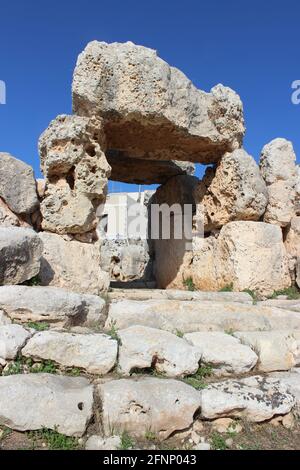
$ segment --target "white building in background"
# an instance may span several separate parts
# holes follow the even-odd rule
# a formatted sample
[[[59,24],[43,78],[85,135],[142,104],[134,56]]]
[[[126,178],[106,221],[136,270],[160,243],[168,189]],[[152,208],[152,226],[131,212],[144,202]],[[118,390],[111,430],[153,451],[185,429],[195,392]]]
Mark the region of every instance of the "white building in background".
[[[105,204],[99,209],[98,214],[100,220],[98,229],[102,237],[111,240],[147,239],[148,222],[147,203],[155,191],[148,191],[150,190],[142,192],[122,193],[112,193],[108,194]]]

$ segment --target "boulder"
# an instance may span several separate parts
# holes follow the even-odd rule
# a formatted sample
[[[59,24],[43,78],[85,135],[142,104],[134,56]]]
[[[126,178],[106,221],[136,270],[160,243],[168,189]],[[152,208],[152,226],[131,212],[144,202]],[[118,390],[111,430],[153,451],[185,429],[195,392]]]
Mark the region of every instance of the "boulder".
[[[129,282],[134,280],[146,278],[148,273],[148,265],[150,260],[148,244],[146,240],[122,239],[106,239],[101,243],[100,254],[100,263],[103,270],[109,273],[111,280],[123,282]]]
[[[15,359],[21,349],[29,338],[31,337],[32,333],[31,333],[20,325],[14,324],[8,324],[0,327],[0,362],[2,360],[6,361]]]
[[[38,274],[40,269],[40,263],[42,252],[42,243],[37,234],[32,230],[28,228],[10,227],[2,227],[0,230],[0,284],[20,284],[32,278]]]
[[[102,438],[101,436],[93,435],[88,438],[85,445],[85,450],[96,451],[103,451],[120,450],[121,446],[121,438],[118,436],[113,436],[106,438]]]
[[[269,372],[281,370],[288,370],[295,366],[298,347],[297,342],[292,333],[277,331],[260,331],[256,332],[238,332],[234,334],[244,344],[251,347],[257,354],[259,359],[258,364],[258,370],[262,372]]]
[[[295,404],[295,399],[288,391],[287,387],[282,384],[277,380],[258,376],[253,376],[239,380],[228,380],[221,382],[211,384],[201,392],[201,416],[205,419],[213,419],[223,417],[239,417],[244,418],[251,422],[263,422],[277,415],[283,415],[289,413]]]
[[[112,370],[116,362],[118,350],[118,343],[109,336],[101,334],[80,334],[52,331],[43,331],[33,336],[22,350],[22,356],[29,357],[36,361],[43,360],[51,360],[65,368],[80,368],[91,374],[104,375]]]
[[[19,431],[24,431],[37,430],[45,428],[54,430],[66,435],[79,437],[83,435],[92,416],[93,398],[93,386],[84,378],[78,378],[59,376],[48,374],[41,373],[37,374],[15,375],[4,377],[0,377],[0,425]]]
[[[22,323],[31,322],[39,322],[41,321],[63,325],[75,324],[79,324],[91,321],[96,321],[100,324],[104,321],[105,315],[105,301],[96,296],[73,293],[63,289],[52,287],[2,286],[0,289],[0,307],[10,319],[21,321]]]
[[[285,228],[290,222],[295,213],[296,191],[297,178],[296,157],[292,143],[283,138],[279,138],[272,141],[263,147],[260,159],[260,167],[261,173],[267,185],[269,196],[269,200],[264,217],[264,222],[275,224]]]
[[[203,218],[205,232],[220,228],[228,222],[236,220],[259,220],[264,213],[268,202],[268,191],[255,160],[244,149],[238,149],[231,153],[226,153],[221,159],[215,170],[209,167],[203,180],[199,182],[195,189],[194,194],[197,205],[197,216]]]
[[[289,311],[300,312],[300,299],[294,300],[287,300],[273,299],[269,299],[258,303],[260,306],[264,306],[277,307],[277,308],[289,310]]]
[[[41,285],[46,286],[54,286],[64,288],[75,292],[93,294],[97,295],[101,292],[107,290],[110,282],[108,273],[101,270],[100,265],[100,248],[98,244],[94,244],[82,243],[74,240],[69,241],[56,234],[44,232],[39,234],[43,243],[44,249],[41,261],[41,269],[39,275]]]
[[[43,217],[42,226],[45,230],[61,234],[70,233],[76,234],[88,232],[96,228],[97,223],[96,212],[97,206],[104,201],[107,189],[107,181],[110,174],[110,167],[107,162],[104,152],[105,148],[105,141],[101,121],[91,118],[75,116],[60,115],[50,123],[49,127],[40,137],[39,146],[41,165],[46,181],[46,192],[40,207]]]
[[[193,418],[201,403],[201,398],[200,393],[193,388],[183,382],[170,379],[147,378],[137,380],[125,379],[111,381],[98,385],[98,389],[102,404],[102,416],[104,432],[106,436],[110,436],[112,431],[121,433],[125,430],[133,436],[145,438],[145,432],[153,432],[158,438],[165,439],[169,437],[172,433],[188,428],[193,422]]]
[[[4,200],[0,198],[0,226],[3,227],[9,227],[13,226],[18,227],[22,226],[25,227],[30,227],[30,224],[24,220],[24,218],[15,214],[10,210],[8,206],[4,201]]]
[[[294,396],[296,402],[294,410],[293,410],[296,417],[300,418],[300,368],[296,368],[289,372],[276,372],[271,375],[272,378],[274,378],[287,387],[288,391]]]
[[[208,93],[198,90],[184,74],[158,57],[155,51],[129,42],[123,44],[117,43],[108,44],[103,42],[92,41],[79,56],[73,78],[73,112],[81,116],[98,116],[103,117],[108,149],[122,151],[122,158],[128,158],[158,160],[182,160],[206,163],[216,162],[224,153],[240,146],[245,132],[242,103],[237,94],[230,89],[219,84]]]
[[[134,325],[141,325],[173,332],[190,333],[200,331],[259,331],[300,329],[300,313],[287,311],[287,310],[274,307],[262,307],[258,305],[252,305],[235,302],[191,301],[159,300],[136,301],[132,300],[113,301],[110,305],[105,329],[109,330],[113,325],[118,329],[124,329]]]
[[[36,192],[36,187],[33,170],[30,166],[10,155],[11,154],[0,152],[0,196],[5,202],[11,211],[16,214],[29,214],[33,213],[39,204]]]
[[[198,370],[201,353],[197,348],[192,346],[183,339],[169,332],[142,326],[133,326],[117,332],[120,339],[118,366],[120,373],[124,375],[128,375],[136,369],[140,369],[153,368],[158,372],[170,377],[177,377],[194,374]]]
[[[217,286],[220,288],[232,284],[234,290],[243,290],[248,289],[257,292],[263,296],[271,295],[275,291],[283,289],[291,285],[291,281],[288,269],[287,257],[282,238],[282,233],[280,227],[259,222],[232,222],[223,227],[217,240],[215,252],[215,258],[217,277]]]
[[[240,374],[249,372],[256,365],[258,358],[256,354],[248,347],[241,344],[239,340],[228,334],[220,332],[195,332],[183,335],[185,339],[196,347],[201,353],[201,363],[210,365],[214,374],[221,376],[231,374]]]

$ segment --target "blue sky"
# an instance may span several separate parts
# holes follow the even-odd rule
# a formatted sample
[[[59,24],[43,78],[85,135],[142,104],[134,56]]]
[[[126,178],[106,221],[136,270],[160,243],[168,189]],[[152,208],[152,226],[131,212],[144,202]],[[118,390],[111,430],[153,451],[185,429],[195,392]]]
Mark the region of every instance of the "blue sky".
[[[200,88],[207,91],[218,82],[236,89],[243,100],[247,130],[244,146],[257,160],[264,144],[276,137],[284,137],[292,141],[300,162],[300,107],[291,103],[291,83],[300,78],[300,27],[300,2],[296,0],[275,1],[199,0],[147,0],[112,0],[108,1],[94,0],[11,0],[0,3],[0,79],[7,83],[7,105],[0,105],[0,150],[9,152],[32,165],[39,177],[39,161],[37,149],[38,137],[56,115],[71,112],[71,87],[72,75],[77,56],[89,41],[95,39],[108,42],[129,40],[156,49],[161,57],[171,64],[179,68]],[[114,189],[125,189],[125,185],[117,184]]]

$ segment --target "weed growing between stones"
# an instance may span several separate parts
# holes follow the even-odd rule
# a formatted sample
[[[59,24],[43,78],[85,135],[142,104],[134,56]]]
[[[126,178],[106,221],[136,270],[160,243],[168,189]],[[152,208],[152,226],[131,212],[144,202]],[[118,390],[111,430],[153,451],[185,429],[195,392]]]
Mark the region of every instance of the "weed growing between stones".
[[[227,445],[223,436],[216,432],[211,435],[211,441],[212,449],[215,450],[226,450],[228,449]]]
[[[225,286],[218,291],[220,292],[233,292],[234,288],[233,287],[233,283],[230,284]]]
[[[120,450],[128,450],[134,448],[134,444],[135,444],[133,439],[129,434],[127,431],[123,431],[123,432],[121,436],[121,441]]]
[[[39,286],[40,284],[40,280],[38,275],[35,276],[29,280],[24,282],[23,285],[27,286],[31,286],[31,287],[35,286]]]
[[[50,324],[45,322],[28,322],[26,326],[30,328],[35,329],[37,331],[45,331],[49,329],[50,328]]]
[[[187,277],[189,278],[184,279],[183,283],[185,287],[186,287],[188,291],[195,291],[196,289],[195,285],[192,278],[191,277]]]
[[[202,365],[195,374],[194,374],[183,379],[183,381],[197,390],[199,390],[203,389],[207,387],[207,383],[203,380],[207,377],[211,376],[212,374],[212,367],[209,365]]]
[[[52,430],[44,428],[42,430],[34,431],[28,433],[29,438],[33,441],[33,447],[38,447],[41,443],[45,443],[50,450],[76,450],[80,448],[78,441],[76,438],[64,435],[59,433],[57,430],[58,429]]]
[[[253,300],[253,304],[256,305],[259,299],[256,292],[250,289],[246,289],[242,292],[248,293],[251,296]]]
[[[296,286],[292,286],[285,289],[279,290],[274,292],[270,298],[272,299],[276,299],[279,296],[287,296],[288,300],[296,300],[300,299],[300,291]]]

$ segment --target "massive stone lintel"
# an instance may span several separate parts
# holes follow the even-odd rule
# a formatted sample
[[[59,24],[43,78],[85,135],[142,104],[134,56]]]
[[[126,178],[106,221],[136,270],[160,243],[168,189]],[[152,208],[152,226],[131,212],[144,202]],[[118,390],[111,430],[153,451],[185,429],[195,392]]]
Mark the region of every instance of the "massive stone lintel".
[[[145,160],[177,160],[199,162],[204,164],[217,162],[224,153],[240,147],[245,132],[242,103],[238,95],[229,88],[219,85],[215,86],[210,93],[198,90],[184,74],[157,56],[156,51],[129,42],[108,44],[103,42],[92,41],[79,56],[74,74],[73,87],[73,109],[75,114],[82,116],[95,116],[103,118],[108,150],[125,151],[129,158],[141,158]]]
[[[107,160],[112,169],[111,180],[134,184],[164,184],[172,177],[180,175],[193,175],[195,171],[195,165],[189,162],[157,160],[150,160],[138,158],[131,158],[124,152],[111,150],[106,153]]]

